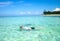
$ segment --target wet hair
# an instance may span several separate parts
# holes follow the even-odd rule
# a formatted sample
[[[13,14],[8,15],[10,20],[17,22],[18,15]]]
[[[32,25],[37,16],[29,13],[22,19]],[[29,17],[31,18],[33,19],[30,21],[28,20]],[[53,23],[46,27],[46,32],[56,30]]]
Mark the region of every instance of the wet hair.
[[[22,28],[22,26],[19,27]]]
[[[20,27],[20,31],[21,31],[23,27],[21,25]]]
[[[36,29],[33,27],[31,27],[31,29]]]

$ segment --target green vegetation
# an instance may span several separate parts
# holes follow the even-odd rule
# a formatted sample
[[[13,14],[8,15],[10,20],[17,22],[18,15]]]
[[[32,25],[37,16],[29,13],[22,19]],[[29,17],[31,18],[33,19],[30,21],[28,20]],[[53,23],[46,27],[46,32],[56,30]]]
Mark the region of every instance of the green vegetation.
[[[48,15],[53,14],[60,14],[60,11],[52,11],[54,12],[49,11],[44,11],[44,13],[43,11],[44,15],[50,14]]]

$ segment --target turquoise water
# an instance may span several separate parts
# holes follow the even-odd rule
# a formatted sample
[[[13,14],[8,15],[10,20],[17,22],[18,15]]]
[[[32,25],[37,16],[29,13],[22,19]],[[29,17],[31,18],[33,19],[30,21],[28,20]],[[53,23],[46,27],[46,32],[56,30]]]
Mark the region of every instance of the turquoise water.
[[[44,16],[22,16],[20,17],[0,17],[0,41],[60,41],[60,17],[54,17],[50,16],[52,17]],[[39,30],[24,31],[26,30],[20,31],[20,28],[18,28],[22,25],[28,25],[26,24],[31,24],[33,26],[37,29]]]

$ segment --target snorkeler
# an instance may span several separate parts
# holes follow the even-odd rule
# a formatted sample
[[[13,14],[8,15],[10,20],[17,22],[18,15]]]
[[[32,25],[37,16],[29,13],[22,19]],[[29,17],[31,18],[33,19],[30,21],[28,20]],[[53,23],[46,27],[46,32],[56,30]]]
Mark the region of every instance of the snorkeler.
[[[21,26],[20,25],[20,30],[34,30],[36,28],[33,27]]]

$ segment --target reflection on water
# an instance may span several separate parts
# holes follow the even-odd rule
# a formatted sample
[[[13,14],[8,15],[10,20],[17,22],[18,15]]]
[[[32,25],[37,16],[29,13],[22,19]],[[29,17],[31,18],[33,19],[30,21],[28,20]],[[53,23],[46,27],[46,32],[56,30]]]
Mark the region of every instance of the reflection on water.
[[[6,18],[1,17],[0,20],[0,41],[59,41],[60,39],[60,17],[45,17],[35,16],[37,17],[34,16],[32,17],[6,17],[8,18],[4,17]],[[29,31],[31,30],[27,31],[27,30],[20,31],[20,28],[18,28],[22,25],[27,26],[31,25],[29,26],[33,26],[37,29],[35,30],[33,30]]]

